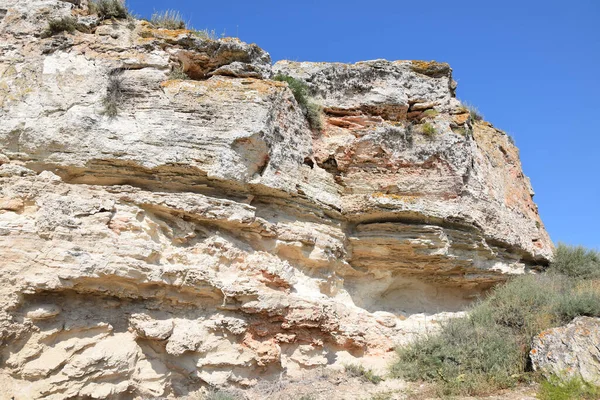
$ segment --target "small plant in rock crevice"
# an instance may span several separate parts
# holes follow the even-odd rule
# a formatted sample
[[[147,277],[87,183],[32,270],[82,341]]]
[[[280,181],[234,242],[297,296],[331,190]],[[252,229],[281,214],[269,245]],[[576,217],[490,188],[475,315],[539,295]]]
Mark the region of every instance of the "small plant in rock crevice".
[[[273,79],[277,81],[286,82],[291,91],[306,117],[311,128],[320,131],[322,128],[322,107],[311,99],[308,86],[303,81],[287,75],[278,74]]]
[[[432,124],[428,123],[424,123],[422,127],[422,133],[428,137],[431,138],[435,137],[436,131],[435,127]]]
[[[49,37],[57,34],[63,32],[67,32],[72,33],[78,30],[83,30],[84,27],[79,24],[78,23],[76,18],[70,16],[50,20],[46,29],[42,34],[42,37]]]
[[[111,118],[113,118],[117,116],[119,112],[119,107],[123,101],[124,97],[124,91],[123,78],[120,72],[118,73],[112,74],[109,76],[108,83],[105,96],[103,100],[103,108],[104,106],[103,114]]]
[[[169,79],[172,80],[185,80],[189,79],[189,76],[183,71],[183,67],[179,66],[178,67],[174,67],[169,74]]]
[[[463,106],[466,111],[469,112],[471,121],[482,121],[484,118],[483,113],[482,115],[478,108],[468,103],[463,103]]]
[[[425,118],[435,118],[440,113],[436,110],[432,109],[427,109],[422,113],[422,117]]]

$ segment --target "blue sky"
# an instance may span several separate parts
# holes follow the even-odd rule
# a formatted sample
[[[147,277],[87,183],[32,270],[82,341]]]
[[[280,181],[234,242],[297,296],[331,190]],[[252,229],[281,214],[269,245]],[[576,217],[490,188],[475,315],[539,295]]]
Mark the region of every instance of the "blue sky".
[[[459,84],[457,94],[460,99],[477,106],[490,122],[511,134],[520,150],[525,174],[531,178],[542,218],[553,240],[600,249],[600,72],[600,1],[594,0],[449,1],[445,0],[413,1],[272,1],[231,0],[218,2],[139,0],[129,0],[128,5],[138,16],[149,17],[154,10],[177,9],[198,29],[207,28],[257,44],[270,53],[274,61],[280,60],[353,62],[379,58],[436,60],[450,63]]]

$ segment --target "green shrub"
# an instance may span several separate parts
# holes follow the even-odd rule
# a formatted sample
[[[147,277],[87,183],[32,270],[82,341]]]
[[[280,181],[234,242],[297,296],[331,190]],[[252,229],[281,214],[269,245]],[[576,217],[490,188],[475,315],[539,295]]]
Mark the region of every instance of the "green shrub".
[[[514,334],[526,340],[530,337],[558,322],[555,317],[553,309],[565,290],[570,286],[567,278],[560,276],[534,275],[522,275],[514,278],[506,284],[497,288],[482,302],[472,311],[471,316],[478,323],[488,325],[492,323],[511,329]]]
[[[519,346],[506,327],[492,325],[480,325],[468,317],[449,321],[444,327],[441,334],[424,338],[407,347],[398,349],[399,362],[392,367],[392,374],[409,380],[420,380],[441,383],[441,390],[445,395],[456,394],[478,394],[511,386],[517,381],[514,377],[524,368]]]
[[[296,100],[300,106],[305,107],[309,104],[309,90],[307,85],[303,81],[290,76],[278,74],[273,79],[277,81],[286,82],[288,86],[292,92]]]
[[[48,22],[48,26],[43,34],[43,37],[49,37],[57,34],[63,32],[67,32],[72,33],[78,29],[77,19],[73,17],[68,16],[61,18],[57,19],[53,19]]]
[[[182,16],[179,11],[171,10],[167,10],[160,12],[155,12],[152,16],[150,22],[157,28],[168,29],[172,30],[181,29],[186,29],[186,24]]]
[[[458,394],[475,395],[509,387],[530,375],[528,358],[532,337],[544,330],[567,323],[579,315],[600,316],[600,281],[578,279],[581,275],[588,276],[590,267],[582,271],[571,263],[563,263],[565,271],[573,276],[563,275],[557,272],[546,274],[518,276],[491,291],[488,296],[473,307],[468,317],[451,320],[443,326],[440,334],[424,338],[408,346],[398,349],[398,361],[392,368],[392,374],[411,380],[422,380],[436,383],[443,394]],[[577,250],[575,259],[587,262],[594,259],[594,252]],[[556,257],[561,262],[565,262],[564,258]],[[572,257],[564,257],[569,261],[573,261]]]
[[[600,399],[600,388],[588,384],[580,379],[574,378],[565,382],[555,377],[548,380],[542,381],[539,392],[537,397],[541,400],[587,400]]]
[[[549,272],[563,274],[574,278],[589,279],[600,279],[600,252],[586,249],[580,246],[570,246],[563,244],[559,244],[556,249],[554,255],[554,259],[548,270]]]
[[[358,378],[366,382],[367,381],[376,384],[380,383],[383,379],[378,375],[374,373],[371,369],[367,369],[361,365],[352,364],[350,365],[344,365],[345,370],[348,376]]]
[[[556,306],[556,311],[560,319],[563,323],[567,323],[578,316],[600,317],[600,297],[598,290],[588,289],[586,290],[575,290],[572,292],[565,293]]]
[[[130,14],[125,4],[119,0],[97,0],[89,2],[89,12],[92,14],[97,14],[99,18],[103,20],[112,18],[119,19],[126,19],[130,17]]]
[[[435,127],[432,124],[428,123],[424,123],[422,127],[422,133],[427,136],[431,138],[435,136],[436,132],[436,131]]]
[[[304,113],[311,128],[317,130],[322,130],[322,107],[310,99],[309,87],[301,80],[285,75],[278,74],[273,79],[277,81],[286,82],[298,104],[299,104]]]
[[[109,116],[107,117],[113,118],[117,116],[119,111],[119,107],[123,100],[123,77],[119,74],[114,74],[109,77],[106,94],[103,100],[104,111],[103,114]]]
[[[308,121],[311,128],[320,131],[323,126],[323,114],[322,107],[318,104],[313,102],[309,102],[306,107],[306,117]]]

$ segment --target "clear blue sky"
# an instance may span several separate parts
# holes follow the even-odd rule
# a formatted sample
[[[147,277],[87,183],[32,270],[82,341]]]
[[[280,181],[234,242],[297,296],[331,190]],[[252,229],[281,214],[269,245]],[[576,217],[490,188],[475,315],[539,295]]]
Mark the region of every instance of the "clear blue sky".
[[[457,94],[459,98],[477,106],[490,122],[511,134],[520,150],[525,174],[531,178],[542,218],[553,240],[600,249],[600,34],[600,0],[449,1],[445,0],[409,1],[306,0],[302,1],[190,1],[128,0],[129,7],[141,17],[149,17],[154,10],[177,9],[198,29],[207,28],[257,44],[270,53],[274,61],[280,60],[353,62],[379,58],[436,60],[450,63],[459,84]]]

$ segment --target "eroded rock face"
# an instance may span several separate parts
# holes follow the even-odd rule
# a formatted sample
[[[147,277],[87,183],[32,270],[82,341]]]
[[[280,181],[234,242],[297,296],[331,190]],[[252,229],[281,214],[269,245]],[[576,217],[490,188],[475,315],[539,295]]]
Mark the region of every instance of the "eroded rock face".
[[[600,386],[600,351],[598,347],[600,342],[600,318],[577,317],[568,325],[547,330],[541,333],[533,339],[532,349],[529,353],[534,369],[542,372],[547,378],[556,377],[566,380],[577,378],[596,386]]]
[[[279,62],[272,68],[268,54],[256,46],[229,39],[215,41],[196,37],[192,32],[159,30],[144,22],[100,21],[86,14],[86,4],[48,0],[10,0],[0,26],[0,292],[1,388],[17,398],[114,398],[182,396],[207,384],[250,386],[258,381],[317,367],[335,367],[359,357],[364,364],[390,356],[394,347],[435,329],[442,320],[463,311],[472,299],[507,276],[548,262],[552,246],[537,213],[530,184],[522,172],[517,150],[506,135],[486,122],[475,122],[455,98],[450,66],[441,63],[379,60],[348,65],[342,64]],[[306,81],[314,98],[324,109],[324,130],[312,131],[287,85],[268,78],[283,73]],[[48,19],[73,14],[90,27],[90,32],[40,37]],[[117,116],[105,115],[105,99],[118,79]],[[183,71],[190,79],[171,79],[173,69]]]

